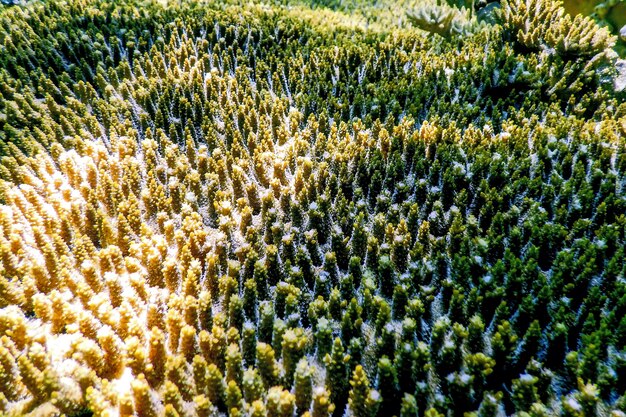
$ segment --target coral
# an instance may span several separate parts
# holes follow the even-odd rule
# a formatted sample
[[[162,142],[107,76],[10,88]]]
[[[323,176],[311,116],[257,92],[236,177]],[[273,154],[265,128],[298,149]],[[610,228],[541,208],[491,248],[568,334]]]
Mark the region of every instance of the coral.
[[[588,55],[600,54],[615,45],[616,37],[612,36],[607,28],[599,28],[591,18],[580,15],[573,17],[565,12],[560,1],[530,0],[526,1],[518,0],[509,1],[505,0],[502,7],[502,19],[504,28],[514,33],[518,42],[528,48],[537,49],[544,45],[555,49],[558,54],[575,56]]]
[[[257,3],[237,0],[184,2],[50,0],[0,8],[0,415],[242,416],[368,416],[599,415],[624,413],[626,312],[625,255],[626,103],[610,86],[615,73],[612,36],[589,19],[565,14],[559,3],[546,0],[504,1],[498,25],[479,23],[475,13],[445,6],[416,14],[448,39],[429,36],[392,12],[431,6],[406,0],[381,0],[379,9],[360,1],[325,7],[305,1]]]
[[[460,8],[451,7],[445,3],[431,3],[425,2],[416,9],[407,13],[408,20],[417,27],[428,32],[435,33],[445,38],[450,38],[456,36],[467,36],[480,30],[485,27],[472,15],[472,11],[464,7]]]

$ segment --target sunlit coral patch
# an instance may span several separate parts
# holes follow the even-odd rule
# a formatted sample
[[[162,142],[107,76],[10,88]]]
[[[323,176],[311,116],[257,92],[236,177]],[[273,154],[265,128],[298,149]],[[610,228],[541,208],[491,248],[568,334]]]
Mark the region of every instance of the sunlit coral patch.
[[[417,30],[365,25],[361,19],[325,10],[326,20],[304,7],[202,3],[173,4],[75,1],[32,4],[0,11],[0,178],[0,412],[7,415],[242,416],[369,416],[510,415],[624,415],[626,404],[626,323],[625,240],[626,105],[610,89],[612,37],[588,20],[536,21],[547,2],[506,2],[502,26],[486,27],[474,35],[441,44]],[[566,20],[557,4],[544,12]],[[581,32],[564,32],[563,24],[580,26]]]

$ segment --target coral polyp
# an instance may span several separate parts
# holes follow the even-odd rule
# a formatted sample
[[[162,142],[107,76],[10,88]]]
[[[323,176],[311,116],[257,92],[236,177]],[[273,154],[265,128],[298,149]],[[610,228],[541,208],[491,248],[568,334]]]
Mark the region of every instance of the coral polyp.
[[[570,16],[552,0],[504,1],[495,22],[431,35],[365,3],[361,14],[336,11],[303,2],[288,5],[229,1],[175,2],[54,0],[2,7],[0,17],[0,415],[339,417],[402,416],[623,416],[626,411],[626,266],[624,250],[626,227],[626,103],[616,83],[615,37],[588,18]]]

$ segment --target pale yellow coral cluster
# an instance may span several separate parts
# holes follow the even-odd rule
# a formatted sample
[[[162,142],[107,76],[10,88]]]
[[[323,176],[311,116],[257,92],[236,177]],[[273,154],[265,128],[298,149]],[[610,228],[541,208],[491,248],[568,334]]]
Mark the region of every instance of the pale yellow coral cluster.
[[[230,154],[224,154],[219,146],[210,154],[205,146],[197,146],[188,135],[185,150],[176,145],[159,129],[140,140],[136,129],[120,125],[106,138],[73,138],[77,150],[65,150],[55,143],[49,153],[41,148],[34,157],[26,158],[11,171],[20,185],[3,183],[4,204],[0,208],[0,255],[2,259],[0,294],[4,305],[11,305],[0,310],[1,358],[5,369],[14,371],[0,375],[2,385],[10,388],[2,394],[3,410],[15,416],[30,410],[70,413],[81,403],[98,415],[136,415],[184,414],[185,407],[194,407],[199,414],[211,409],[223,377],[218,365],[226,357],[226,376],[240,381],[242,372],[229,369],[228,362],[241,364],[237,329],[226,330],[226,311],[220,311],[236,296],[236,274],[251,249],[242,233],[259,225],[261,215],[252,213],[268,201],[296,198],[312,192],[311,173],[325,174],[310,157],[310,137],[317,123],[313,117],[303,129],[299,112],[268,96],[260,106],[273,109],[279,141],[272,142],[268,116],[245,115],[246,123],[260,124],[259,135],[251,134],[245,144],[235,137]],[[295,401],[288,391],[272,387],[282,372],[270,346],[260,342],[257,348],[259,358],[269,355],[268,405],[252,403],[250,412],[263,414],[260,407],[276,408],[278,415],[291,415]],[[349,158],[373,140],[366,133],[339,136],[336,128],[323,142],[338,163]],[[237,93],[237,79],[208,72],[202,86],[223,96]],[[285,350],[302,350],[307,339],[300,329],[286,331]],[[313,408],[329,409],[328,394],[321,390],[313,396]],[[296,364],[286,361],[282,364],[293,374]],[[237,111],[233,103],[224,102],[226,111]],[[214,227],[205,224],[210,217],[218,219]],[[226,261],[233,252],[240,261]],[[218,276],[220,265],[230,272]],[[185,72],[200,77],[198,70]],[[123,83],[112,94],[125,89]]]
[[[502,7],[503,27],[516,35],[517,40],[525,47],[533,49],[538,49],[543,46],[554,48],[558,54],[576,56],[592,56],[602,53],[614,46],[616,39],[607,28],[599,28],[593,19],[579,14],[574,17],[566,13],[561,1],[523,0],[503,0]]]

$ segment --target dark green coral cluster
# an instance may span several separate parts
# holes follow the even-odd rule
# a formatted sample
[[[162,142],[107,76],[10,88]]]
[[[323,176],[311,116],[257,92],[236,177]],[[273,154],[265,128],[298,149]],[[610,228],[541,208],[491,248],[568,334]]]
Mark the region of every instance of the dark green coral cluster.
[[[500,22],[463,38],[439,39],[393,23],[383,12],[379,22],[323,9],[229,1],[159,3],[71,0],[29,3],[0,10],[0,415],[240,416],[269,417],[378,416],[624,416],[626,412],[626,103],[612,88],[614,39],[587,19],[566,17],[558,4],[537,0],[505,2]]]

